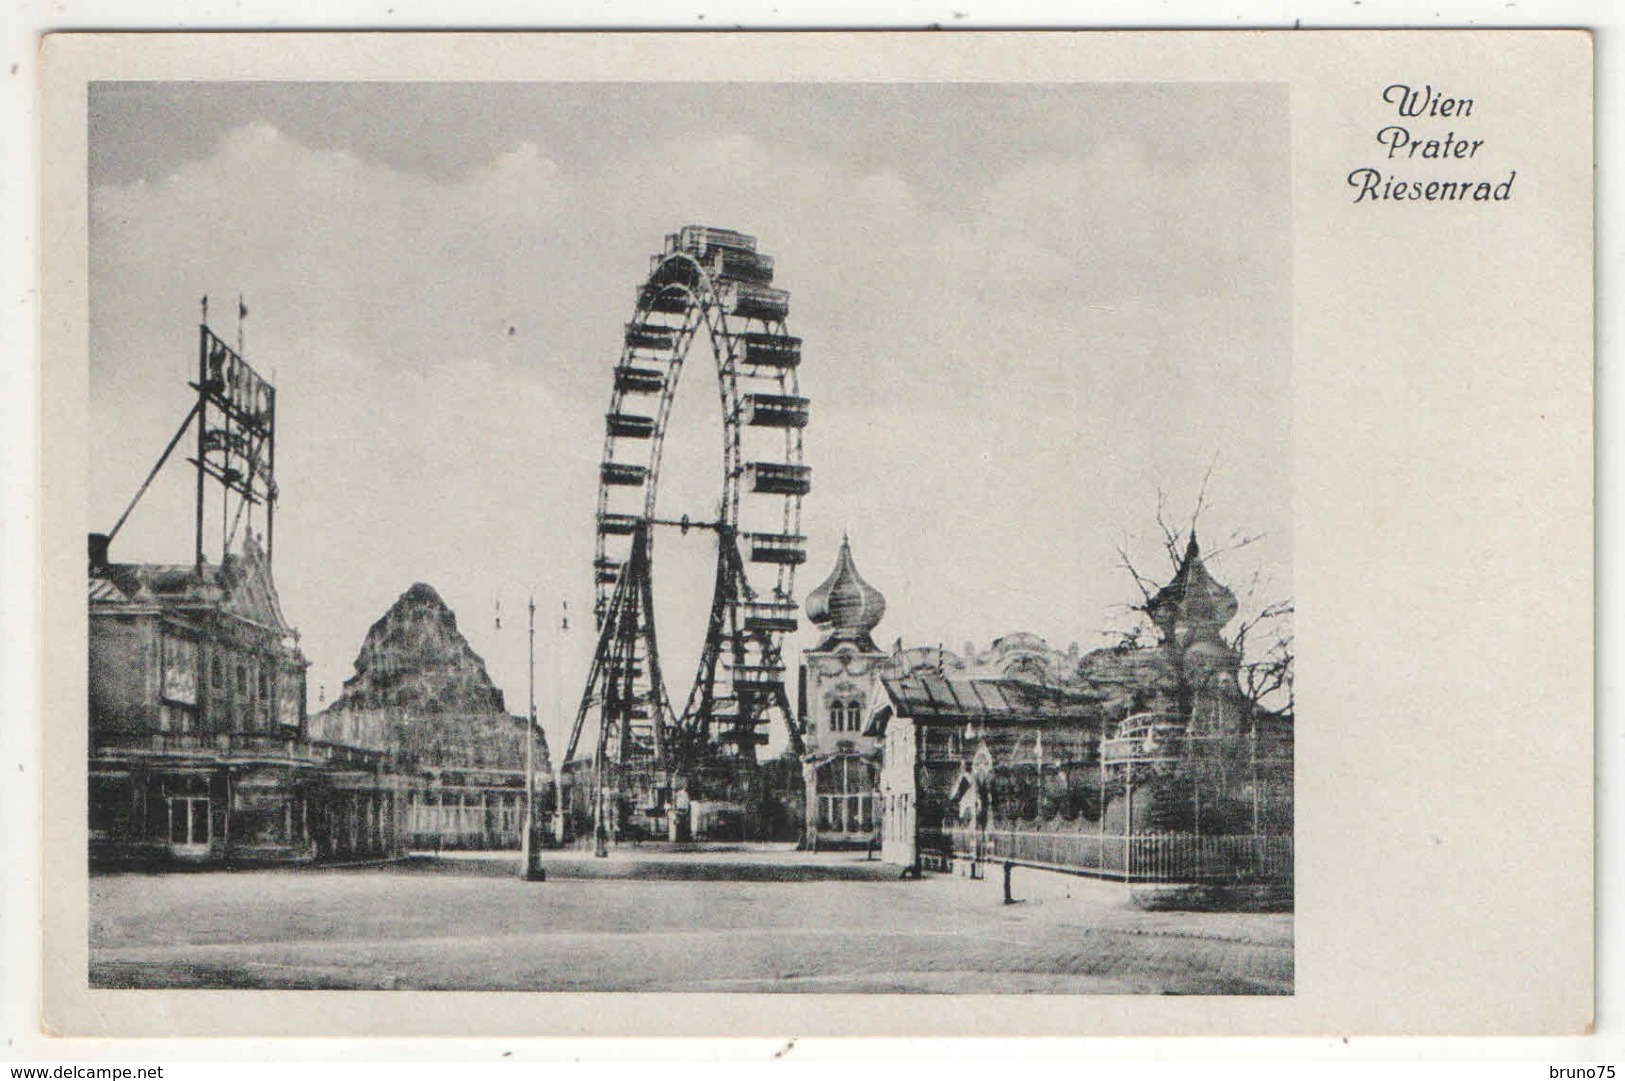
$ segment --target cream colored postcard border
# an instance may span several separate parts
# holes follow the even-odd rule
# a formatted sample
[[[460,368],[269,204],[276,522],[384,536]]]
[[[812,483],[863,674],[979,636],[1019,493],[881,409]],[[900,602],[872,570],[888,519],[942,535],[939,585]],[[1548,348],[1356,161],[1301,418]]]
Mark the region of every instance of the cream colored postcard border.
[[[76,35],[48,38],[44,53],[43,546],[45,806],[44,1020],[48,1032],[106,1036],[276,1035],[287,1036],[1577,1034],[1592,1021],[1592,43],[1582,31],[412,35]],[[1301,706],[1297,748],[1296,995],[1280,999],[1083,996],[790,996],[88,991],[84,804],[85,800],[86,86],[91,80],[612,80],[653,71],[670,80],[1275,81],[1290,84],[1294,180],[1295,344],[1292,460]],[[1518,171],[1515,199],[1490,206],[1352,205],[1346,174],[1377,159],[1382,87],[1398,81],[1441,85],[1478,102],[1471,126],[1490,152],[1484,172]]]

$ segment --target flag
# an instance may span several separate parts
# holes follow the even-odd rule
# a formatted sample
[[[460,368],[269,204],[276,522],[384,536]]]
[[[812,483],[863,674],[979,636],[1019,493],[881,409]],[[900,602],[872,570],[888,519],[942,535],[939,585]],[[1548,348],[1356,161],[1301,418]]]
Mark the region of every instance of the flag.
[[[240,293],[239,298],[239,311],[238,316],[239,320],[247,318],[248,310],[244,302],[242,295]]]

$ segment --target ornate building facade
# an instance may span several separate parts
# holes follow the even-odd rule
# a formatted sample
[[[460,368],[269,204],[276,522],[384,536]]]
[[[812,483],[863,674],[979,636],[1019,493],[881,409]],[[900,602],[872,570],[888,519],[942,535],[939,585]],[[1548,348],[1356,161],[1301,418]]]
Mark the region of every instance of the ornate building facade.
[[[400,785],[385,756],[309,738],[305,706],[305,659],[281,608],[265,554],[253,536],[219,564],[183,565],[110,562],[105,538],[92,536],[89,573],[89,855],[94,866],[290,862],[323,857],[374,857],[396,850],[395,814]]]
[[[885,597],[858,574],[848,540],[844,537],[832,573],[807,596],[807,616],[823,633],[816,647],[803,651],[800,711],[804,745],[802,772],[806,795],[803,843],[808,847],[869,845],[879,832],[879,741],[863,732],[868,715],[879,697],[879,676],[890,658],[873,641],[872,633],[885,614]]]

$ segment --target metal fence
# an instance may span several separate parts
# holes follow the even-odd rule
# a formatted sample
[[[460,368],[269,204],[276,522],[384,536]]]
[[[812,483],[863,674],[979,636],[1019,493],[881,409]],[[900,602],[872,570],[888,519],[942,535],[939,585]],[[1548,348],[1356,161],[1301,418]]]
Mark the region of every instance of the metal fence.
[[[1206,836],[1187,834],[1104,834],[1097,832],[966,828],[957,825],[942,832],[942,843],[955,859],[1007,862],[1109,878],[1149,882],[1290,881],[1293,874],[1293,840],[1291,836],[1258,834]]]

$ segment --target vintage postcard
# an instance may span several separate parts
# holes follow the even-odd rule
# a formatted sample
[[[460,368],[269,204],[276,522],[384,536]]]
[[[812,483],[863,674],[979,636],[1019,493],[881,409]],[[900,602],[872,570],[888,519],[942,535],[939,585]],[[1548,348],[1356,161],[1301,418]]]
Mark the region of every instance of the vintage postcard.
[[[1583,32],[52,36],[45,49],[46,798],[45,1027],[79,1036],[1579,1034],[1592,1022],[1591,380],[1592,318],[1591,39]]]

